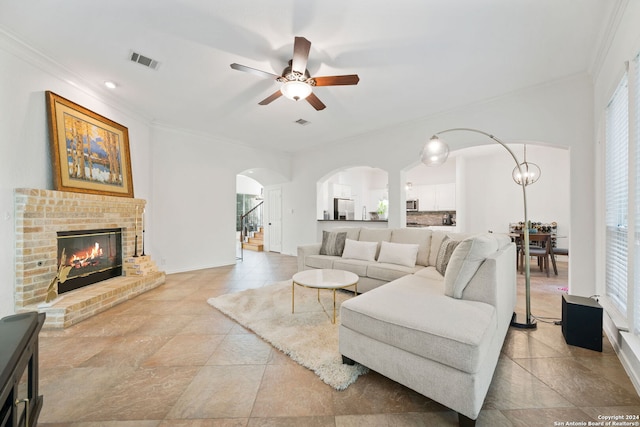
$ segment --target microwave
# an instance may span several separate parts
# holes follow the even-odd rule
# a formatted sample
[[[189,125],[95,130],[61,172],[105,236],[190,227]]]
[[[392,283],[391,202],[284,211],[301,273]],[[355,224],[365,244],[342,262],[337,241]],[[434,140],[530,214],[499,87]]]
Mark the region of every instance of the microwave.
[[[410,200],[406,200],[406,210],[409,211],[418,211],[419,209],[419,204],[417,199],[414,199]]]

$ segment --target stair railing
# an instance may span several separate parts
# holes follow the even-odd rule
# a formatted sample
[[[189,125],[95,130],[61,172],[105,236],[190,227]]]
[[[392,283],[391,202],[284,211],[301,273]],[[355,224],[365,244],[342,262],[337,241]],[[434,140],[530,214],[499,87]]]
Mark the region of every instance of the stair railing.
[[[243,244],[249,233],[247,229],[246,219],[251,214],[263,205],[264,201],[262,201],[248,211],[240,216],[240,257],[236,259],[243,260],[244,251]],[[262,215],[260,215],[258,223],[262,223]]]

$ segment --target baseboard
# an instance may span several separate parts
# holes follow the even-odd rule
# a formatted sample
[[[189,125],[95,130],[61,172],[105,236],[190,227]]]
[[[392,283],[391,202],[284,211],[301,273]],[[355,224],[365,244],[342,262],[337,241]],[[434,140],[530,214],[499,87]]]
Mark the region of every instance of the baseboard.
[[[620,352],[618,355],[638,394],[640,395],[640,337],[639,337],[628,332],[619,332],[622,338]]]
[[[606,311],[603,320],[603,329],[622,365],[630,379],[638,395],[640,395],[640,337],[634,335],[625,331],[620,331]]]

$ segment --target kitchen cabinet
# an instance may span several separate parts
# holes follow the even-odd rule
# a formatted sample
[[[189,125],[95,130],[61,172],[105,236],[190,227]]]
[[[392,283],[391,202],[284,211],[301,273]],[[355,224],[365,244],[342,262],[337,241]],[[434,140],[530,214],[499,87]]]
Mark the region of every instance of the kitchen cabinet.
[[[351,186],[343,184],[339,184],[335,183],[332,186],[332,199],[335,198],[340,198],[347,199],[351,198],[352,194],[351,190]]]
[[[417,194],[419,202],[419,211],[451,211],[456,209],[455,183],[448,183],[446,184],[424,185],[417,186]]]

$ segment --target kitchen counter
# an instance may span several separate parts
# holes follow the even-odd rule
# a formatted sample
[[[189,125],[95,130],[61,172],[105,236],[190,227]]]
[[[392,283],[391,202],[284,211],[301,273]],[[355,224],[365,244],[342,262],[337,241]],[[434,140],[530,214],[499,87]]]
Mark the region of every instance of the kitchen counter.
[[[321,222],[361,222],[359,223],[365,222],[370,223],[368,222],[374,223],[372,222],[381,223],[386,223],[389,221],[387,220],[356,220],[358,219],[350,220],[346,220],[342,219],[336,220],[331,219],[327,220],[323,219],[319,219],[316,221]]]
[[[380,229],[388,228],[388,220],[331,220],[317,219],[317,242],[322,242],[323,231],[330,231],[337,228],[352,227],[379,228]]]
[[[453,229],[457,226],[455,225],[433,225],[421,224],[407,223],[406,227],[419,228],[426,228],[441,229],[445,229],[449,230]]]

